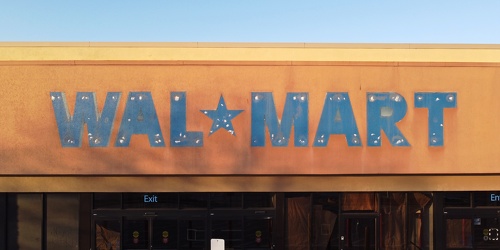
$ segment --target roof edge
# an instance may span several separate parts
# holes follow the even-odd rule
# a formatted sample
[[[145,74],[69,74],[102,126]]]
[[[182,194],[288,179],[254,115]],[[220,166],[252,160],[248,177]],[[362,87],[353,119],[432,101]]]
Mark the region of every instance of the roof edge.
[[[341,48],[346,49],[350,48],[355,49],[500,49],[500,44],[457,44],[421,43],[292,43],[269,43],[263,42],[259,43],[249,42],[0,42],[0,47],[114,47],[118,48],[122,47],[129,48],[139,47],[146,48]]]
[[[322,43],[201,43],[197,42],[189,43],[118,42],[0,42],[0,61],[140,61],[270,61],[305,62],[309,61],[320,62],[453,62],[476,63],[500,63],[500,44],[386,44]]]

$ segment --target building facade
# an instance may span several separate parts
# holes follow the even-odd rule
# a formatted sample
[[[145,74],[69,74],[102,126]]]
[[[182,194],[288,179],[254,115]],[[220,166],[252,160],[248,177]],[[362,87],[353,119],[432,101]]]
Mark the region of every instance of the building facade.
[[[500,204],[499,137],[500,47],[495,45],[342,44],[124,43],[1,43],[0,48],[0,105],[0,249],[210,249],[211,239],[222,239],[226,249],[500,249]]]

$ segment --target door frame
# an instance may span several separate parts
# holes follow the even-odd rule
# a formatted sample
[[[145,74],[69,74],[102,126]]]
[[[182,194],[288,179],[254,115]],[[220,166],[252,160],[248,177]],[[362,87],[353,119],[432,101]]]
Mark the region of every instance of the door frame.
[[[379,240],[380,234],[380,214],[376,212],[342,212],[339,217],[339,249],[346,249],[346,245],[348,241],[348,235],[346,223],[351,219],[372,219],[374,222],[374,232],[369,234],[374,238],[374,243],[375,249],[379,249],[380,239]]]
[[[95,249],[96,245],[96,221],[108,220],[111,221],[118,221],[120,225],[120,249],[123,249],[124,218],[143,219],[148,220],[148,232],[149,249],[152,249],[152,234],[153,224],[155,219],[162,220],[181,220],[185,219],[194,220],[203,220],[205,223],[205,229],[206,235],[205,243],[206,248],[209,248],[212,235],[212,221],[219,219],[240,219],[244,221],[247,219],[272,219],[272,230],[270,238],[272,248],[275,244],[275,236],[278,230],[276,223],[276,211],[273,209],[204,209],[182,210],[150,209],[135,209],[131,210],[117,209],[112,209],[108,210],[94,210],[91,217],[91,249]],[[242,235],[243,239],[246,235]],[[245,226],[243,223],[243,230]]]

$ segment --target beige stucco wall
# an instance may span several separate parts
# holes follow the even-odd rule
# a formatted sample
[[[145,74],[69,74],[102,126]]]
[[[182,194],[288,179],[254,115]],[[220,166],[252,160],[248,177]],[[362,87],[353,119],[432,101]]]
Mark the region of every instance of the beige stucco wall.
[[[113,191],[119,192],[164,191],[388,191],[500,190],[497,150],[498,133],[488,133],[498,127],[498,116],[491,115],[500,108],[495,96],[499,89],[500,46],[489,45],[347,44],[248,44],[207,43],[0,43],[0,70],[4,70],[1,78],[6,90],[1,95],[3,109],[1,115],[8,118],[0,122],[2,132],[2,153],[0,192],[84,192]],[[348,160],[364,154],[362,161],[350,160],[354,165],[339,164],[336,172],[324,167],[304,173],[304,167],[318,159],[328,159],[329,152],[318,153],[316,149],[307,149],[307,154],[291,148],[284,152],[269,148],[262,150],[247,149],[253,156],[248,169],[243,171],[227,171],[232,165],[190,172],[172,165],[168,173],[162,167],[173,152],[168,147],[162,151],[147,149],[147,140],[140,140],[131,148],[150,151],[142,164],[134,165],[135,171],[110,169],[105,166],[119,167],[130,163],[127,153],[114,149],[104,149],[114,162],[93,162],[97,153],[89,149],[79,151],[62,149],[58,143],[57,132],[48,96],[49,91],[66,91],[70,95],[77,91],[93,91],[102,97],[108,91],[123,91],[124,99],[128,91],[151,91],[159,96],[158,106],[168,106],[168,91],[185,90],[206,107],[214,106],[217,98],[209,98],[201,94],[219,95],[222,91],[208,87],[204,73],[217,80],[236,72],[247,72],[237,75],[243,79],[265,78],[269,81],[245,87],[243,91],[271,91],[276,94],[276,103],[282,103],[285,92],[306,91],[317,95],[311,115],[311,139],[316,128],[324,96],[327,91],[349,91],[356,114],[362,116],[366,91],[400,91],[408,100],[408,120],[401,125],[411,134],[412,148],[394,151],[391,147],[384,147],[379,150],[363,147],[358,153],[344,147],[335,151],[349,155]],[[444,136],[449,140],[443,148],[434,149],[426,147],[425,133],[414,128],[426,126],[424,110],[413,111],[412,93],[417,91],[457,91],[459,101],[457,109],[446,112],[445,119],[450,122]],[[235,109],[249,109],[239,97],[229,97],[238,90],[238,83],[226,83],[225,101]],[[172,65],[182,68],[191,77],[179,76],[174,77],[162,72]],[[290,163],[273,170],[273,163],[287,156],[297,156]],[[327,82],[335,79],[347,82],[358,81],[363,84],[342,88],[342,81],[329,86]],[[215,150],[202,159],[209,166],[219,160]],[[192,82],[165,88],[165,79]],[[365,168],[371,160],[381,156],[388,156],[373,168]],[[211,124],[203,118],[194,122],[205,128]],[[235,122],[235,126],[246,126],[248,117]],[[19,138],[26,131],[38,138]],[[326,82],[313,89],[309,84],[315,81]],[[194,101],[187,105],[194,106],[190,112],[201,110]],[[266,87],[273,78],[279,83],[272,88]],[[214,142],[228,139],[211,137]],[[333,69],[338,74],[328,76]],[[40,120],[47,121],[42,124],[33,123]],[[168,109],[162,114],[168,118]],[[341,158],[330,163],[338,164]],[[263,70],[269,74],[257,74]],[[20,106],[16,100],[24,100]],[[264,159],[255,162],[263,154]],[[239,139],[247,135],[242,132]],[[469,137],[479,134],[480,138]]]

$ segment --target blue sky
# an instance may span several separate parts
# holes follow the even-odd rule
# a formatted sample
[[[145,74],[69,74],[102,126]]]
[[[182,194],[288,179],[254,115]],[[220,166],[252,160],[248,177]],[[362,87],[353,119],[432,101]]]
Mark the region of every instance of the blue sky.
[[[395,0],[331,1],[259,0],[207,0],[203,1],[185,0],[87,0],[83,1],[57,0],[4,0],[0,9],[0,41],[53,41],[70,42],[74,41],[115,42],[302,42],[335,43],[459,43],[500,44],[500,0],[426,0],[414,1]]]

